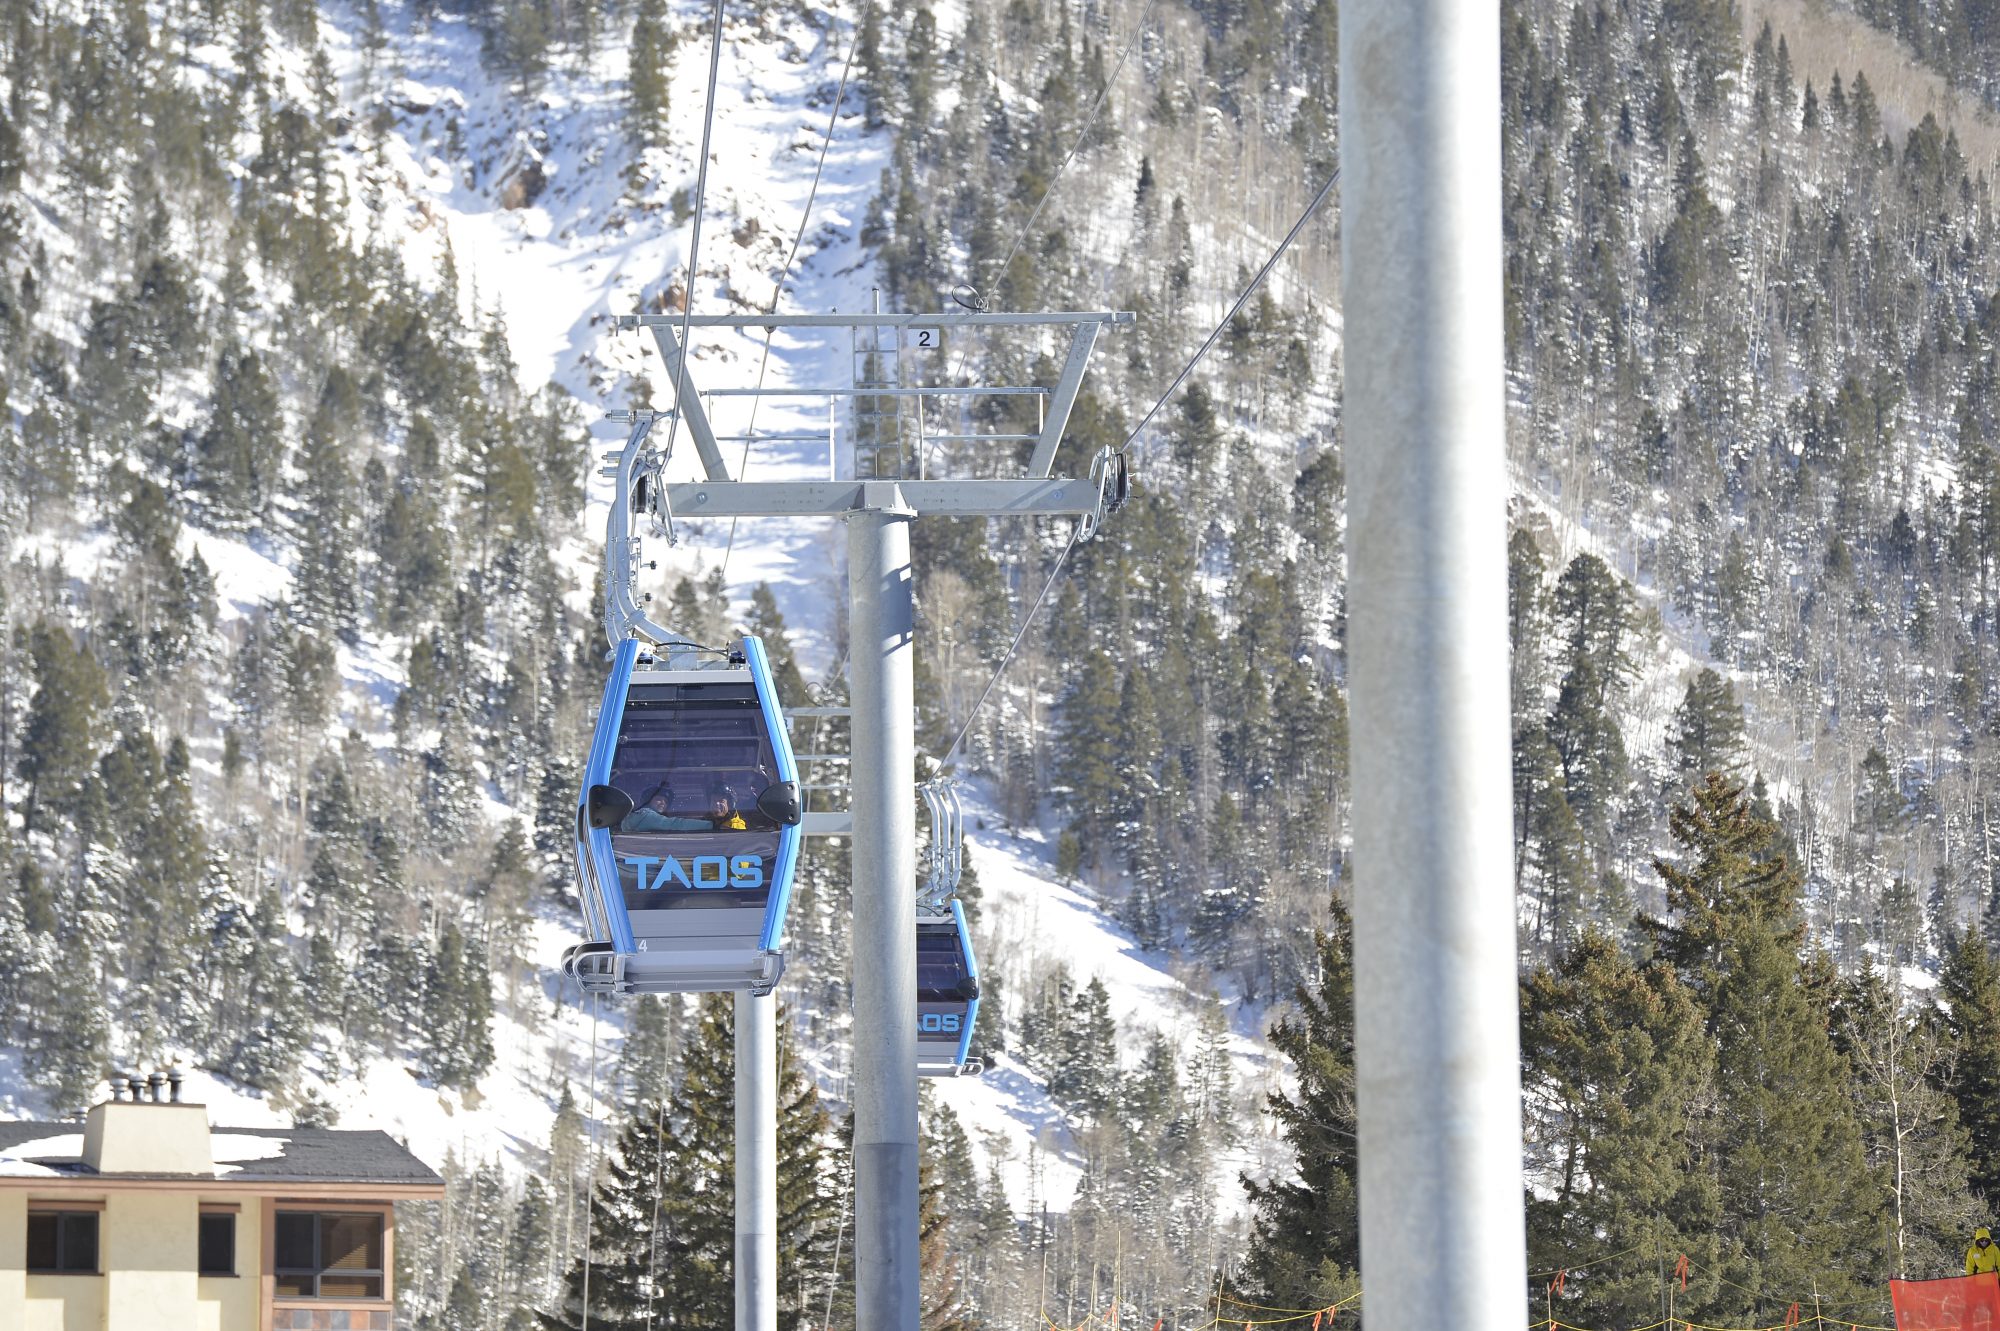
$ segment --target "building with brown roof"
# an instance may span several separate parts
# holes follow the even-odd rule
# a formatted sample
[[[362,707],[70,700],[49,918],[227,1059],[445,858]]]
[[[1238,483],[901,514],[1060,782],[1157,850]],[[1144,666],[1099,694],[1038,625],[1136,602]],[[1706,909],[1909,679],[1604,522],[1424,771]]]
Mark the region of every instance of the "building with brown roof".
[[[84,1123],[0,1122],[0,1326],[33,1331],[124,1331],[128,1328],[190,1328],[196,1331],[387,1331],[394,1325],[395,1202],[443,1197],[442,1179],[382,1131],[210,1128],[205,1107],[163,1096],[156,1075],[146,1099],[134,1078],[131,1099],[118,1098],[92,1107]]]

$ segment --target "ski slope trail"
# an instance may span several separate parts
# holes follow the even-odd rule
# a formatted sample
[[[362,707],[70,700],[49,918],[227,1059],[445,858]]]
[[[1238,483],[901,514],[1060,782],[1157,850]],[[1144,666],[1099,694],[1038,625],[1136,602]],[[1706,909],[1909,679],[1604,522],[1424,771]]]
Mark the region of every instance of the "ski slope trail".
[[[637,153],[624,128],[626,51],[606,48],[587,63],[554,67],[533,94],[517,95],[480,69],[480,35],[465,20],[441,13],[421,27],[411,18],[398,36],[399,69],[368,74],[358,19],[327,37],[356,112],[386,116],[392,125],[379,158],[387,174],[354,181],[394,200],[378,224],[393,231],[413,268],[455,265],[466,315],[497,310],[525,390],[552,381],[574,396],[591,416],[636,405],[670,408],[675,389],[649,334],[614,330],[616,316],[682,311],[709,53],[707,5],[680,4],[675,9],[669,147]],[[859,227],[890,153],[889,135],[866,130],[860,95],[850,85],[829,130],[852,30],[843,16],[789,14],[725,19],[692,310],[701,315],[791,312],[869,309],[869,266]],[[735,597],[770,583],[809,663],[829,665],[837,569],[834,523],[758,519],[740,524],[681,522],[674,547],[652,540],[646,554],[661,563],[656,588],[724,566]],[[688,385],[704,392],[849,383],[853,360],[844,334],[838,339],[776,335],[757,329],[692,330]],[[829,475],[828,416],[817,400],[717,398],[707,402],[717,435],[731,437],[723,448],[733,475],[756,480],[822,479]],[[586,590],[599,560],[611,480],[594,476],[578,546],[564,555]],[[654,443],[676,436],[669,477],[689,481],[700,475],[687,434],[660,426]],[[605,451],[623,444],[625,426],[597,420],[592,443]]]
[[[979,879],[981,927],[975,933],[981,956],[1005,966],[1005,990],[1012,1014],[1034,979],[1060,965],[1079,990],[1094,978],[1103,981],[1118,1028],[1122,1071],[1132,1072],[1152,1032],[1159,1031],[1180,1049],[1184,1065],[1197,1047],[1210,994],[1177,975],[1169,955],[1143,949],[1131,933],[1110,919],[1081,886],[1059,879],[1051,839],[1039,829],[1007,830],[989,804],[976,797],[967,799],[968,858]],[[937,1081],[937,1097],[955,1111],[983,1156],[997,1163],[1017,1210],[1068,1211],[1083,1177],[1084,1154],[1042,1081],[1009,1052],[991,1060],[983,1076]],[[1242,1136],[1212,1162],[1218,1199],[1225,1215],[1240,1211],[1244,1197],[1234,1180],[1239,1172],[1266,1173],[1276,1164],[1274,1139],[1263,1129],[1263,1098],[1280,1084],[1281,1070],[1263,1035],[1268,1010],[1218,992],[1229,1021],[1230,1094],[1222,1116],[1244,1129]]]

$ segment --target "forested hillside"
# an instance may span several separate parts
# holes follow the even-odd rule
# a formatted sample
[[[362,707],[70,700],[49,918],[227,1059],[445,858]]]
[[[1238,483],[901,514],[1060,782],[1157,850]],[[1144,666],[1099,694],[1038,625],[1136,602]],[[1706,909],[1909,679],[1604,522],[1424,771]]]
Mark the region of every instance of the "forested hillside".
[[[575,1257],[592,1214],[604,1321],[659,1309],[703,1326],[728,1299],[727,1181],[727,1018],[713,1004],[650,1002],[613,1018],[593,1066],[587,1016],[544,969],[573,926],[563,838],[600,671],[591,421],[668,390],[600,325],[634,309],[763,310],[773,298],[937,310],[970,287],[998,308],[1130,308],[1138,324],[1105,336],[1066,447],[1073,459],[1126,438],[1337,163],[1337,7],[1329,0],[1013,0],[1005,6],[730,4],[720,125],[759,149],[717,154],[700,270],[684,273],[709,7],[687,3],[0,3],[0,851],[0,1096],[19,1115],[74,1112],[113,1066],[185,1059],[278,1115],[325,1122],[343,1083],[395,1084],[478,1133],[453,1138],[448,1203],[406,1216],[411,1316],[454,1331],[579,1322]],[[2000,45],[1975,5],[1855,6],[1901,40],[1846,65],[1821,13],[1702,0],[1503,5],[1513,713],[1533,1268],[1570,1269],[1554,1315],[1588,1327],[1650,1322],[1675,1256],[1690,1257],[1683,1316],[1771,1320],[1802,1297],[1870,1321],[1886,1275],[1938,1273],[2000,1182],[1992,1103],[2000,1084],[2000,890],[1987,798],[2000,757],[2000,271],[1986,123]],[[1134,501],[1073,554],[986,709],[970,710],[1069,539],[1066,527],[936,520],[918,524],[920,744],[937,754],[972,720],[963,768],[988,812],[971,860],[1016,882],[1028,863],[1113,921],[1105,936],[1171,976],[1184,1011],[1148,1019],[1102,960],[1013,946],[989,966],[989,1085],[930,1097],[926,1294],[939,1328],[1068,1324],[1116,1305],[1193,1326],[1247,1301],[1320,1309],[1356,1292],[1345,907],[1369,868],[1347,858],[1337,195],[1154,427],[1131,440]],[[841,1324],[845,849],[816,845],[795,907],[786,1129],[786,1326]],[[664,557],[655,610],[695,633],[763,633],[793,701],[838,699],[840,651],[825,569],[746,558],[740,539],[702,530]],[[1266,1020],[1285,1073],[1268,1108],[1231,1071]],[[1052,347],[961,354],[940,371],[1020,383]],[[1027,929],[1013,891],[974,909],[989,942]],[[823,143],[833,164],[823,215],[798,216]],[[969,447],[930,464],[973,473],[997,464]],[[755,359],[718,347],[711,373],[754,375]],[[1019,429],[998,407],[968,426]]]

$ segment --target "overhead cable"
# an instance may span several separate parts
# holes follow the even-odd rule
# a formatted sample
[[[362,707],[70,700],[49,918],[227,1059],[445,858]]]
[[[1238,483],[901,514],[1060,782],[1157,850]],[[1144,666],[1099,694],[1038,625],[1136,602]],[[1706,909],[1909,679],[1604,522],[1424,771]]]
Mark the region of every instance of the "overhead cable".
[[[1111,87],[1116,83],[1129,56],[1144,33],[1156,0],[1149,0],[1111,72],[1099,89],[1082,126],[1027,219],[1023,223],[1009,251],[997,269],[993,282],[996,288],[1022,248],[1035,222],[1094,125]],[[951,292],[953,300],[964,308],[983,314],[990,306],[990,298],[968,283],[958,283]],[[954,381],[963,369],[969,350],[969,342],[961,350],[948,378]],[[970,293],[969,298],[960,296],[961,289]]]
[[[1041,211],[1052,195],[1065,170],[1076,155],[1093,126],[1111,87],[1116,83],[1129,56],[1145,30],[1156,0],[1148,0],[1146,7],[1111,72],[1100,88],[1082,126],[1029,216],[1023,224],[1012,247],[999,267],[996,285],[1020,251]]]
[[[1337,184],[1341,174],[1337,167],[1220,322],[1117,451],[1124,452],[1198,366],[1224,330],[1254,294]],[[1046,583],[1030,608],[999,664],[939,764],[940,769],[947,766],[962,744],[981,708],[994,690],[1062,572],[1065,563],[1084,529],[1080,521],[1059,555]]]
[[[1073,528],[1069,539],[1057,557],[1048,579],[1028,611],[991,678],[976,701],[953,741],[938,763],[940,771],[946,767],[965,739],[981,708],[999,682],[1019,646],[1034,623],[1043,604],[1058,580],[1068,557],[1078,543],[1083,524],[1079,521]]]
[[[1120,447],[1121,453],[1137,440],[1165,404],[1181,387],[1294,242],[1305,226],[1336,187],[1340,178],[1340,170],[1337,166],[1328,179],[1226,314]]]
[[[653,1331],[656,1305],[659,1291],[658,1260],[658,1242],[662,1209],[664,1157],[666,1153],[664,1134],[664,1107],[666,1098],[663,1087],[656,1087],[656,1111],[653,1148],[655,1155],[654,1202],[650,1230],[646,1329]]]
[[[787,280],[807,230],[854,62],[861,24],[857,21],[820,149],[813,179],[797,230],[774,288],[767,314],[775,316]],[[747,468],[757,412],[762,396],[753,394],[748,423],[736,477],[741,481]],[[766,327],[755,386],[760,394],[764,384],[774,329]],[[733,516],[720,568],[726,573],[740,518]]]

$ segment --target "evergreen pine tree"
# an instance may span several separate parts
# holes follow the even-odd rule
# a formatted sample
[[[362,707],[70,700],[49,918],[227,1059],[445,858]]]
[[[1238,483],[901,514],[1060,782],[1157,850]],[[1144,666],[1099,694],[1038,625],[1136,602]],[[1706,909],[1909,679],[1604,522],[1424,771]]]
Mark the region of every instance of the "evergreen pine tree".
[[[1613,688],[1630,676],[1633,666],[1625,641],[1632,623],[1631,592],[1599,557],[1586,553],[1573,557],[1556,583],[1551,600],[1555,628],[1568,669],[1574,672],[1584,661],[1594,666],[1596,689],[1590,701],[1601,704]]]
[[[484,958],[466,940],[458,925],[447,925],[432,956],[423,991],[422,1054],[426,1073],[440,1086],[469,1090],[492,1065],[494,1053],[490,1030],[491,1006],[490,981]]]
[[[119,893],[128,919],[142,924],[131,950],[129,976],[135,983],[134,996],[150,999],[164,1010],[177,1006],[191,987],[184,975],[199,944],[195,935],[208,868],[208,851],[189,776],[189,754],[184,740],[173,738],[164,756],[146,732],[128,733],[100,763],[102,786],[119,809],[115,837],[119,850]],[[194,1015],[183,1011],[173,1025],[186,1026]]]
[[[1530,529],[1521,525],[1510,534],[1508,552],[1509,639],[1511,646],[1511,691],[1517,732],[1541,712],[1548,619],[1548,595],[1544,586],[1545,564],[1536,537]]]
[[[1717,1107],[1705,1134],[1732,1250],[1723,1260],[1735,1285],[1750,1289],[1816,1287],[1835,1301],[1858,1298],[1882,1273],[1880,1181],[1867,1166],[1850,1088],[1851,1072],[1829,1038],[1831,994],[1800,954],[1805,934],[1795,906],[1801,877],[1777,848],[1778,827],[1757,811],[1741,785],[1712,774],[1672,816],[1670,826],[1684,863],[1657,862],[1676,920],[1647,922],[1660,958],[1699,999],[1716,1052]],[[1716,1293],[1715,1315],[1754,1315],[1755,1306],[1726,1288]]]
[[[1692,995],[1667,966],[1636,966],[1606,934],[1592,928],[1552,966],[1537,969],[1522,985],[1522,1058],[1532,1184],[1527,1209],[1531,1267],[1566,1266],[1576,1251],[1612,1240],[1621,1257],[1577,1272],[1567,1284],[1563,1318],[1610,1324],[1651,1312],[1658,1298],[1657,1252],[1687,1253],[1695,1264],[1687,1297],[1702,1301],[1720,1287],[1712,1274],[1720,1247],[1720,1190],[1699,1155],[1699,1138],[1690,1133],[1713,1084],[1714,1050]]]
[[[533,826],[533,843],[543,891],[561,901],[569,898],[574,872],[571,826],[580,788],[580,772],[573,758],[557,753],[549,757],[542,767],[536,791]]]
[[[631,1101],[663,1099],[670,1095],[675,1084],[679,1052],[682,999],[675,995],[642,995],[634,997],[628,1010],[628,1028],[618,1056],[622,1099]]]
[[[974,1331],[976,1324],[967,1317],[961,1261],[950,1239],[951,1216],[942,1202],[943,1185],[939,1178],[939,1169],[930,1152],[920,1158],[919,1173],[918,1254],[919,1275],[920,1324],[930,1331]]]
[[[267,885],[256,904],[246,988],[253,997],[252,1025],[243,1031],[229,1059],[232,1075],[249,1085],[277,1091],[291,1082],[309,1035],[309,1018],[299,984],[297,970],[287,940],[285,916],[274,884]]]
[[[424,826],[432,842],[440,849],[455,848],[473,834],[476,825],[478,801],[477,778],[470,725],[463,708],[454,702],[445,706],[436,745],[423,755],[424,803],[429,816]]]
[[[523,1182],[508,1234],[507,1264],[514,1277],[520,1310],[545,1306],[551,1289],[545,1277],[552,1243],[555,1238],[554,1209],[549,1190],[538,1176],[530,1174]],[[522,1315],[509,1320],[510,1329],[517,1321],[524,1329],[531,1325]]]
[[[345,372],[337,369],[331,374],[320,408],[307,429],[299,463],[304,473],[299,541],[299,562],[296,576],[298,621],[325,635],[337,636],[351,645],[357,641],[358,610],[353,523],[354,478],[348,466],[340,432],[341,399],[357,392]]]
[[[549,1148],[550,1227],[552,1240],[541,1277],[544,1288],[556,1288],[581,1246],[585,1215],[593,1180],[585,1176],[590,1164],[586,1124],[569,1081],[564,1080],[551,1124]]]
[[[1270,1181],[1242,1178],[1252,1209],[1251,1233],[1241,1281],[1260,1301],[1288,1308],[1327,1307],[1355,1292],[1359,1276],[1358,1170],[1353,1055],[1352,923],[1342,902],[1333,902],[1329,930],[1316,935],[1317,978],[1294,993],[1297,1011],[1280,1018],[1270,1029],[1271,1046],[1289,1061],[1297,1089],[1271,1091],[1265,1104],[1292,1156],[1286,1175]]]
[[[483,875],[472,884],[471,893],[481,905],[481,945],[490,963],[497,955],[504,973],[509,974],[509,994],[512,999],[512,977],[523,934],[531,918],[530,905],[536,883],[526,831],[518,818],[505,822],[486,862]]]
[[[29,787],[23,810],[30,831],[48,821],[60,824],[72,822],[80,811],[79,803],[91,782],[98,716],[110,703],[104,672],[89,652],[75,645],[62,627],[46,621],[37,624],[30,637],[31,672],[35,688],[21,735],[17,772]]]
[[[46,992],[35,996],[36,1015],[30,1020],[23,1045],[23,1068],[29,1078],[43,1090],[52,1111],[61,1117],[82,1113],[103,1077],[110,1052],[110,1015],[106,1009],[102,987],[87,967],[64,963],[45,972]]]
[[[782,701],[796,705],[805,702],[810,697],[810,689],[797,663],[785,620],[768,584],[761,582],[752,590],[748,632],[762,641],[770,664],[773,682]]]
[[[727,1326],[733,1312],[734,1198],[734,1040],[731,995],[706,993],[697,1001],[695,1033],[684,1049],[681,1082],[672,1100],[666,1122],[669,1158],[680,1177],[661,1191],[661,1302],[690,1326]]]
[[[779,1273],[794,1273],[782,1280],[779,1296],[779,1328],[783,1331],[819,1326],[823,1294],[822,1277],[833,1256],[840,1201],[830,1176],[827,1136],[831,1123],[808,1069],[800,1058],[794,1024],[782,1007],[778,1014],[777,1077],[778,1099],[777,1260]]]
[[[691,1326],[726,1325],[726,1320],[714,1320],[712,1308],[683,1308],[676,1306],[674,1268],[679,1258],[669,1220],[673,1209],[665,1200],[671,1190],[678,1198],[694,1181],[670,1134],[663,1101],[641,1101],[634,1103],[590,1199],[588,1272],[584,1256],[578,1256],[565,1277],[555,1310],[540,1315],[542,1331],[582,1331],[585,1325],[605,1331],[641,1331],[664,1312]]]
[[[1073,812],[1070,825],[1089,863],[1115,846],[1115,811],[1118,794],[1118,766],[1122,740],[1117,729],[1119,708],[1118,671],[1108,655],[1097,651],[1078,664],[1071,687],[1060,706],[1058,717],[1059,780],[1065,805]]]
[[[1118,1084],[1117,1027],[1110,1010],[1109,994],[1100,976],[1094,976],[1072,1001],[1060,1055],[1049,1077],[1049,1094],[1068,1110],[1087,1119],[1101,1119],[1113,1112]]]
[[[210,519],[225,530],[242,529],[261,521],[271,498],[282,437],[282,423],[276,389],[261,357],[255,351],[226,346],[218,359],[214,376],[215,390],[209,425],[199,438],[195,458],[195,487],[204,499]]]
[[[1743,927],[1792,930],[1799,879],[1795,868],[1779,851],[1779,830],[1774,822],[1758,814],[1740,784],[1711,773],[1670,815],[1669,830],[1685,854],[1682,864],[1656,858],[1655,867],[1666,887],[1669,918],[1641,921],[1661,960],[1689,984],[1708,1007],[1731,933]]]
[[[1945,1083],[1953,1098],[1970,1144],[1968,1181],[1981,1197],[2000,1201],[2000,967],[1995,966],[1988,944],[1977,929],[1960,934],[1950,949],[1940,978],[1938,1019],[1953,1047],[1951,1074]]]
[[[1704,668],[1689,682],[1671,723],[1668,739],[1678,773],[1691,780],[1713,771],[1729,778],[1739,774],[1745,755],[1743,716],[1730,683],[1711,668]]]

